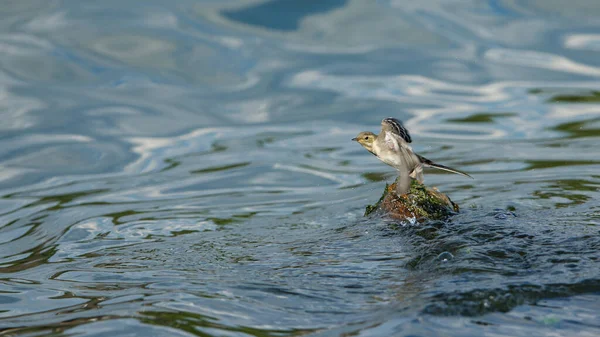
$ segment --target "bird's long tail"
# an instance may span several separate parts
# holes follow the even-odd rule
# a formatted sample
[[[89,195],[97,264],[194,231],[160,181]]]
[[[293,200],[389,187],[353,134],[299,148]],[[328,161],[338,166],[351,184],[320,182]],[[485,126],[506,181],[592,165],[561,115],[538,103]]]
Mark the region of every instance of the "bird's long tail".
[[[421,162],[425,167],[429,167],[447,171],[450,172],[474,179],[473,177],[466,173],[459,170],[455,169],[442,165],[436,163],[428,159],[417,154],[417,156]]]

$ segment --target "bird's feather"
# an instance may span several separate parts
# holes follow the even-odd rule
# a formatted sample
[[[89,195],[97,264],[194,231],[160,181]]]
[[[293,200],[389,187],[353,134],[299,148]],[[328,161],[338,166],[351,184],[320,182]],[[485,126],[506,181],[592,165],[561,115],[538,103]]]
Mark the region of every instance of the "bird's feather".
[[[398,139],[398,136],[389,131],[385,131],[387,132],[383,132],[379,135],[383,134],[385,143],[388,149],[392,151],[397,152],[400,150],[401,146]]]
[[[421,183],[423,183],[424,179],[423,174],[423,165],[417,165],[410,174],[411,177]]]
[[[466,173],[459,170],[455,169],[439,164],[436,163],[428,159],[417,154],[416,154],[419,159],[424,166],[438,169],[461,175],[474,179],[473,177]]]
[[[409,143],[413,142],[412,141],[411,137],[407,129],[403,126],[402,122],[395,118],[390,117],[383,119],[381,123],[382,127],[382,133],[388,131],[393,133],[401,137],[405,142]]]

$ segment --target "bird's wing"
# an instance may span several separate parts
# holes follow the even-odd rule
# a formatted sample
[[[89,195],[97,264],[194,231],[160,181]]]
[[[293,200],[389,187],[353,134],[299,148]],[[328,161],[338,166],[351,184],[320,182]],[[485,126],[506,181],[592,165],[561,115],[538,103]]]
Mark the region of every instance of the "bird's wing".
[[[385,147],[390,150],[396,152],[399,150],[399,145],[397,139],[390,133],[392,132],[381,132],[379,136],[383,135],[383,139],[385,144]]]
[[[412,148],[401,135],[399,135],[396,133],[391,131],[387,131],[382,133],[379,135],[383,134],[385,142],[391,150],[399,151],[400,149],[405,150],[409,151],[407,152],[412,152]]]
[[[406,142],[411,144],[412,140],[411,137],[407,129],[403,126],[402,122],[395,118],[390,117],[383,119],[381,123],[382,127],[381,131],[382,133],[387,132],[391,132],[397,135],[401,138]]]
[[[474,179],[473,177],[472,177],[468,174],[459,170],[455,169],[439,164],[436,163],[428,159],[417,154],[416,154],[419,159],[424,166],[438,169],[461,175]]]

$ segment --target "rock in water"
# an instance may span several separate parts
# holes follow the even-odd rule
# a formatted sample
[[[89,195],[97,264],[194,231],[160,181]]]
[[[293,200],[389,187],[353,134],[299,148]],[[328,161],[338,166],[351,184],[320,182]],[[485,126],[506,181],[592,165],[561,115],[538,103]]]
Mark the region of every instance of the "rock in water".
[[[444,194],[435,188],[430,188],[415,180],[412,180],[410,191],[406,194],[399,196],[395,193],[396,181],[391,185],[386,185],[382,196],[376,204],[367,206],[364,216],[367,216],[375,212],[380,211],[384,214],[393,219],[402,221],[415,219],[419,221],[423,221],[429,219],[443,219],[455,214],[459,211],[458,205],[453,202]]]

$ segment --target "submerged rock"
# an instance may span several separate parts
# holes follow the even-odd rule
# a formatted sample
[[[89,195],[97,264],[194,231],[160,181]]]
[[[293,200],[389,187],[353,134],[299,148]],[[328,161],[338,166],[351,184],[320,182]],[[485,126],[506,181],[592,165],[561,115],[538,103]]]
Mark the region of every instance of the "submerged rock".
[[[455,214],[459,211],[458,205],[451,201],[450,198],[435,188],[430,188],[413,179],[409,192],[406,194],[399,196],[395,193],[396,182],[390,185],[386,185],[383,194],[377,203],[366,207],[365,217],[375,212],[379,211],[395,220],[412,220],[423,221],[429,219],[443,219]]]

